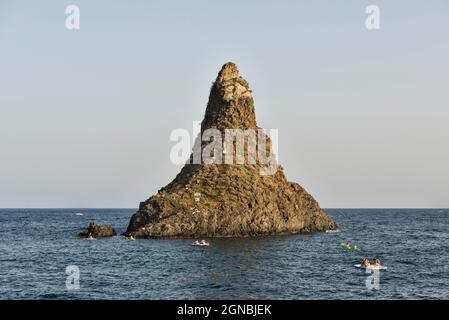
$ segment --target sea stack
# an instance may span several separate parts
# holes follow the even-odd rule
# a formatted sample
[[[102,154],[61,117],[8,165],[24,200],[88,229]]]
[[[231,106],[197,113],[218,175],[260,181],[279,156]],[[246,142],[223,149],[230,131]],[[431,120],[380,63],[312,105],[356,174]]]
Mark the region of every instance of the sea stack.
[[[132,217],[125,234],[141,238],[170,237],[241,237],[278,234],[291,234],[332,230],[336,229],[336,224],[326,212],[321,209],[317,201],[297,183],[287,181],[281,166],[275,163],[275,170],[266,174],[267,162],[262,162],[258,152],[254,162],[249,161],[250,145],[245,143],[244,150],[245,163],[239,165],[234,157],[234,163],[227,162],[217,163],[194,162],[196,148],[204,149],[208,142],[198,138],[190,159],[171,183],[159,190],[157,194],[140,203],[139,209]],[[223,66],[212,86],[204,118],[201,124],[201,134],[208,129],[218,129],[225,141],[225,131],[229,129],[239,129],[260,132],[256,122],[253,96],[247,81],[240,76],[236,65],[230,61]],[[264,146],[257,139],[257,146],[265,149],[272,158],[273,154],[270,138],[267,135]],[[231,151],[223,148],[223,158]],[[235,148],[236,140],[232,144]]]

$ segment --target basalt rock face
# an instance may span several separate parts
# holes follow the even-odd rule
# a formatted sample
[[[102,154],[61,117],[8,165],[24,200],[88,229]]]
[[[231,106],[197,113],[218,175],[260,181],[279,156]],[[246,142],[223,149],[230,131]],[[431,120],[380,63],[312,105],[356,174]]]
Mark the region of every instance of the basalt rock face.
[[[80,237],[88,238],[89,237],[98,238],[111,237],[116,235],[116,231],[115,230],[112,226],[104,225],[99,225],[94,222],[93,222],[89,224],[88,229],[81,232],[79,234]]]
[[[337,227],[328,214],[320,208],[319,204],[298,184],[287,181],[281,166],[275,163],[275,170],[268,174],[262,172],[268,165],[257,155],[254,163],[247,161],[243,164],[237,164],[236,160],[232,163],[214,163],[186,164],[172,182],[158,191],[158,193],[140,204],[139,210],[133,215],[125,234],[137,237],[239,237],[274,234],[288,234],[332,230]],[[205,116],[201,124],[201,133],[208,129],[217,129],[224,135],[226,129],[259,130],[256,121],[253,97],[247,81],[240,77],[237,67],[234,63],[227,63],[222,68],[211,89]],[[269,155],[273,155],[270,138],[266,137],[265,147],[257,139],[257,147],[264,147]],[[197,138],[197,144],[204,148],[207,143]],[[248,145],[244,146],[244,157],[248,159]],[[190,162],[196,163],[193,153],[190,158]],[[224,149],[223,154],[230,151]]]

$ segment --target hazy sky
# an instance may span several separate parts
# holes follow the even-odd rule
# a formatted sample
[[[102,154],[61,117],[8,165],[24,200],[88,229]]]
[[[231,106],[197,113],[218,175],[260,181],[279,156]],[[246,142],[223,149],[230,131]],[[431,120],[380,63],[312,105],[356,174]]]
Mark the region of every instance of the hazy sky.
[[[174,143],[169,140],[170,132],[176,128],[190,129],[193,121],[203,117],[211,84],[223,63],[233,60],[252,87],[259,126],[279,129],[279,157],[289,180],[299,182],[325,207],[449,207],[449,1],[359,1],[194,1],[15,1],[0,0],[0,207],[134,207],[172,180],[180,168],[170,163],[169,154]],[[73,32],[65,28],[65,7],[70,4],[78,4],[81,16],[81,29]],[[380,30],[367,31],[365,7],[371,4],[380,6]]]

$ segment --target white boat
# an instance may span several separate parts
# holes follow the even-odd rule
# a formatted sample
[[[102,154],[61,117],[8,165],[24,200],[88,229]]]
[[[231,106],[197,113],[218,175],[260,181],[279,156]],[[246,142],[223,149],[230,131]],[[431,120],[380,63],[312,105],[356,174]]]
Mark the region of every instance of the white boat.
[[[209,246],[209,243],[208,242],[204,243],[200,243],[196,242],[191,244],[192,246],[205,247]]]
[[[81,213],[75,213],[76,216],[82,216],[85,214]]]
[[[388,268],[385,266],[362,266],[361,264],[358,264],[354,265],[354,267],[362,269],[377,270],[385,270]]]

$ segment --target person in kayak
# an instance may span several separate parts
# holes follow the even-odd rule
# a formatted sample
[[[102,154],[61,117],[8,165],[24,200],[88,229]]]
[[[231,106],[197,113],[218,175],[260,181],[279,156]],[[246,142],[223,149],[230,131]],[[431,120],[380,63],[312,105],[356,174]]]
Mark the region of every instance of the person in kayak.
[[[381,261],[379,256],[376,256],[373,260],[372,264],[377,267],[381,267],[382,265],[381,266]]]
[[[363,258],[365,259],[362,259],[361,264],[363,267],[369,267],[371,265],[369,260],[367,258]]]
[[[340,244],[342,248],[346,249],[350,249],[350,245],[347,243],[342,243]]]

